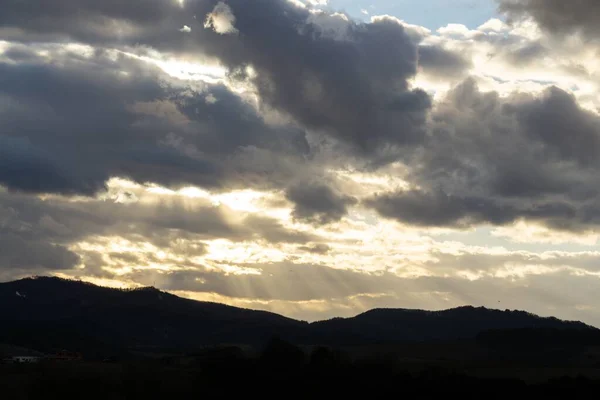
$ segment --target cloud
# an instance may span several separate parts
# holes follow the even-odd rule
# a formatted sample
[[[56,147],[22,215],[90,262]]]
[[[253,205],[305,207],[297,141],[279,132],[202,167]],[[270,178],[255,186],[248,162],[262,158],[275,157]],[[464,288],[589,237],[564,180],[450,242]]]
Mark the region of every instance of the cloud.
[[[225,39],[224,45],[207,47],[204,51],[219,59],[232,70],[243,70],[246,65],[251,65],[255,73],[247,78],[255,85],[261,100],[265,104],[286,114],[305,127],[325,133],[350,144],[360,151],[372,151],[387,143],[406,144],[421,141],[425,114],[429,107],[429,98],[424,92],[410,89],[407,80],[416,73],[417,51],[401,25],[391,20],[380,20],[367,24],[350,22],[344,39],[337,40],[321,33],[320,25],[311,23],[313,19],[311,12],[282,1],[258,1],[251,4],[241,1],[228,2],[236,17],[236,27],[241,34]],[[336,16],[322,15],[322,19],[338,20]]]
[[[506,210],[481,198],[475,198],[455,197],[443,192],[434,192],[408,191],[378,196],[366,201],[366,205],[375,208],[383,217],[394,218],[411,225],[432,226],[436,227],[445,226],[464,227],[493,221],[499,224],[510,222],[510,210]]]
[[[0,238],[0,264],[2,268],[11,270],[14,275],[26,273],[28,274],[45,273],[50,270],[53,271],[74,268],[79,262],[80,258],[75,254],[63,246],[50,244],[42,241],[27,241],[17,236],[4,232]]]
[[[285,173],[284,158],[299,158],[309,150],[304,132],[299,128],[284,124],[272,125],[266,122],[251,104],[222,85],[199,85],[192,87],[177,81],[147,63],[128,56],[99,51],[88,55],[59,49],[49,49],[49,56],[61,57],[61,63],[49,64],[35,52],[24,62],[13,60],[0,63],[1,78],[0,141],[1,166],[0,183],[12,189],[32,192],[92,195],[105,189],[105,183],[111,176],[125,176],[140,182],[151,182],[174,186],[190,184],[214,188],[247,183],[254,179],[257,185],[275,185],[265,173],[262,180],[241,175],[253,173],[257,166],[246,164],[254,161],[246,157],[249,152],[262,151],[270,153],[280,175]],[[209,97],[219,98],[219,102],[206,102]],[[5,52],[4,57],[14,57],[14,52]],[[300,170],[296,164],[294,175]]]
[[[312,244],[308,246],[301,246],[297,248],[300,250],[305,251],[310,253],[319,254],[325,254],[329,252],[330,250],[330,246],[320,243],[322,244]]]
[[[202,241],[220,239],[236,242],[258,242],[270,244],[288,243],[303,244],[322,241],[317,234],[298,231],[274,219],[259,213],[239,213],[225,206],[216,206],[206,200],[173,196],[166,197],[155,194],[141,187],[127,189],[135,201],[118,203],[102,199],[79,201],[70,201],[61,197],[52,197],[43,201],[31,196],[0,191],[0,230],[3,234],[20,240],[25,245],[37,245],[46,244],[48,248],[76,246],[83,241],[93,243],[97,240],[117,241],[121,239],[137,243],[149,243],[157,248],[172,249],[185,254],[186,242],[195,253],[198,245],[203,247]],[[56,265],[55,269],[69,268],[74,263],[68,262],[63,265]],[[7,267],[0,262],[0,268]]]
[[[333,146],[347,147],[370,158],[374,152],[422,142],[430,99],[424,91],[409,88],[408,79],[416,73],[417,50],[400,24],[388,18],[365,24],[347,21],[348,41],[320,35],[321,25],[311,22],[312,14],[282,1],[261,1],[249,5],[245,2],[211,3],[214,15],[207,11],[210,20],[235,16],[235,24],[241,35],[219,35],[211,30],[187,32],[193,51],[217,58],[230,70],[230,76],[257,91],[257,106],[221,86],[188,87],[137,59],[116,51],[85,49],[87,55],[59,48],[49,55],[31,54],[27,63],[14,59],[2,65],[6,83],[2,94],[21,109],[9,119],[11,126],[23,126],[19,134],[26,136],[33,151],[57,155],[53,165],[46,170],[67,171],[76,176],[60,176],[63,180],[82,187],[46,187],[52,178],[40,174],[30,191],[91,194],[104,189],[104,183],[112,176],[125,176],[139,182],[151,181],[170,186],[189,184],[213,188],[261,179],[255,184],[277,186],[286,179],[284,163],[306,164],[302,159],[310,150],[306,135],[308,129],[317,144],[323,135],[333,140]],[[32,35],[66,35],[95,44],[113,45],[128,51],[128,42],[179,52],[185,38],[168,36],[158,41],[155,35],[172,18],[179,19],[181,7],[170,8],[152,1],[140,16],[129,12],[129,5],[122,10],[106,5],[77,4],[78,9],[89,9],[89,13],[73,13],[73,3],[62,0],[60,12],[50,11],[41,27],[25,24],[20,28]],[[111,30],[94,38],[84,27],[92,15],[114,21],[126,20],[134,26],[120,38],[110,37]],[[5,18],[8,25],[25,20],[42,18],[34,11],[16,5]],[[247,165],[251,156],[256,164],[258,152],[274,161],[273,170],[265,174],[262,165]],[[36,124],[50,132],[46,137],[61,135],[63,147],[56,149],[43,139]],[[184,3],[186,9],[200,11],[208,4]],[[46,64],[43,57],[56,57],[63,58],[62,64]],[[277,126],[264,120],[268,114],[279,114]],[[6,178],[2,182],[11,188],[24,190]],[[96,143],[98,148],[80,145],[76,142]],[[15,57],[15,50],[4,52],[3,57]],[[218,102],[199,101],[212,95]],[[24,87],[16,87],[15,82],[32,82]],[[97,69],[97,74],[85,74],[88,69]],[[150,105],[159,105],[154,112],[148,112]],[[340,20],[336,17],[324,15],[322,19]],[[35,111],[40,103],[46,112]],[[50,93],[64,94],[52,99]],[[101,138],[104,131],[113,133]],[[61,92],[56,87],[69,87]],[[70,17],[74,23],[64,23]],[[280,18],[264,17],[275,14]]]
[[[67,194],[80,193],[93,194],[99,187],[86,182],[78,179],[70,172],[59,165],[59,161],[43,150],[35,148],[27,138],[15,137],[0,136],[0,182],[12,188],[26,192],[54,192]]]
[[[206,19],[204,26],[206,28],[212,28],[216,33],[223,34],[234,34],[239,32],[235,27],[235,23],[236,19],[230,7],[226,4],[222,2],[218,2],[211,13],[207,14]]]
[[[66,36],[81,41],[92,43],[98,43],[110,41],[135,41],[167,31],[170,25],[170,29],[181,24],[177,23],[173,24],[175,19],[182,22],[182,18],[176,17],[185,15],[187,4],[182,7],[175,1],[149,0],[132,0],[124,4],[105,2],[99,4],[92,0],[58,0],[51,5],[42,1],[36,1],[34,6],[28,5],[19,0],[7,0],[3,5],[4,11],[0,17],[0,24],[4,37],[9,40],[39,41],[43,39],[52,38],[58,40]]]
[[[259,237],[261,237],[272,243],[299,243],[301,244],[313,241],[318,239],[318,236],[310,233],[297,232],[291,231],[286,228],[280,223],[273,219],[250,216],[244,219],[243,223],[258,233]]]
[[[66,37],[89,44],[120,48],[141,45],[176,54],[193,54],[216,58],[238,77],[255,86],[262,104],[283,113],[306,128],[318,131],[350,145],[355,151],[371,153],[392,144],[401,146],[421,142],[424,132],[423,127],[430,102],[426,92],[411,88],[408,82],[417,72],[417,50],[401,24],[391,18],[379,18],[370,23],[347,21],[345,39],[337,40],[324,33],[323,25],[314,21],[311,10],[299,8],[286,1],[273,0],[217,2],[213,1],[187,2],[182,7],[173,2],[154,0],[148,2],[135,0],[124,5],[106,4],[99,6],[92,1],[77,2],[62,0],[54,7],[24,7],[19,1],[11,1],[0,21],[10,32],[9,40],[24,41]],[[188,23],[190,15],[206,16],[211,29],[195,29],[183,37],[174,29]],[[327,20],[339,25],[339,16],[324,14],[318,18],[325,25]],[[250,65],[256,74],[245,74]],[[234,29],[240,32],[235,35],[220,33],[231,33]]]
[[[419,66],[427,74],[431,74],[446,79],[463,76],[465,75],[471,65],[470,61],[456,53],[437,46],[429,45],[423,45],[418,47],[419,61]]]
[[[446,226],[465,227],[480,224],[502,225],[522,219],[539,222],[555,229],[572,230],[585,230],[597,226],[599,212],[596,187],[600,133],[600,118],[595,114],[582,109],[571,95],[555,87],[550,88],[538,96],[516,93],[503,99],[493,92],[481,93],[474,81],[468,80],[452,90],[433,112],[430,139],[422,152],[414,157],[410,181],[421,188],[377,195],[364,203],[374,208],[383,216],[394,218],[406,223],[427,226]]]
[[[301,183],[288,188],[286,192],[286,198],[294,204],[293,216],[298,219],[314,222],[323,224],[339,220],[347,213],[347,208],[356,203],[356,199],[337,193],[331,188],[325,185],[316,183]]]
[[[514,66],[524,66],[530,64],[543,57],[547,55],[548,51],[542,44],[534,42],[523,45],[515,48],[511,48],[507,49],[506,53],[507,61],[511,62]]]
[[[600,22],[600,4],[594,0],[582,0],[570,3],[567,7],[565,2],[559,0],[498,0],[500,11],[505,12],[510,18],[517,18],[532,17],[543,27],[557,34],[580,32],[593,37],[597,37],[600,32],[599,24]]]
[[[146,283],[156,280],[173,290],[302,315],[350,314],[372,306],[443,307],[467,303],[492,304],[485,296],[514,299],[513,307],[549,312],[550,305],[564,315],[592,317],[571,310],[588,305],[581,295],[596,276],[598,255],[567,252],[594,243],[600,226],[599,130],[596,49],[587,40],[561,40],[566,32],[597,38],[592,11],[583,16],[584,1],[558,14],[558,2],[504,1],[502,7],[513,18],[512,25],[495,19],[475,29],[453,24],[434,32],[389,16],[376,16],[363,23],[344,14],[310,8],[325,3],[270,0],[218,0],[101,2],[89,0],[59,0],[30,7],[17,0],[6,0],[0,20],[0,120],[0,186],[0,249],[0,276],[5,279],[38,272]],[[507,251],[522,248],[536,248],[538,253]],[[470,241],[485,244],[477,250],[464,244]],[[535,236],[535,245],[524,239],[525,233]]]

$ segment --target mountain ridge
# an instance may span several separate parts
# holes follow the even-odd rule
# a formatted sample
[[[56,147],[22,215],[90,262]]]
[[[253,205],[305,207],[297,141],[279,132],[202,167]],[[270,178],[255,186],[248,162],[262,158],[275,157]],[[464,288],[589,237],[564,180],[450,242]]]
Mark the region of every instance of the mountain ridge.
[[[51,277],[33,277],[0,284],[0,324],[9,328],[0,331],[0,342],[9,343],[42,351],[57,347],[69,347],[80,351],[88,349],[101,353],[120,351],[135,348],[175,348],[184,349],[228,343],[260,345],[272,337],[277,336],[298,344],[318,345],[357,345],[379,343],[472,339],[489,330],[548,329],[600,332],[597,328],[578,321],[563,321],[553,317],[542,317],[524,311],[488,309],[484,307],[464,306],[438,311],[397,308],[376,308],[348,318],[336,318],[308,323],[270,312],[236,307],[213,302],[202,302],[180,297],[153,287],[126,289],[114,289],[95,285],[88,282]]]
[[[181,300],[199,304],[210,305],[231,309],[251,311],[257,313],[261,313],[275,315],[286,319],[309,324],[316,324],[336,320],[346,320],[358,318],[374,314],[385,313],[419,313],[433,315],[466,310],[483,310],[493,312],[507,312],[523,314],[535,317],[544,320],[553,320],[562,322],[579,324],[583,327],[598,329],[600,328],[575,320],[565,320],[552,316],[543,317],[529,311],[514,309],[503,309],[489,308],[482,306],[465,305],[444,309],[436,310],[404,308],[400,307],[378,307],[361,312],[353,316],[347,317],[334,317],[326,319],[309,322],[297,319],[273,312],[229,305],[224,303],[196,300],[178,296],[171,293],[152,286],[147,286],[127,288],[116,288],[94,284],[87,281],[50,276],[33,276],[7,282],[0,282],[0,288],[4,285],[24,283],[34,281],[59,282],[69,284],[75,284],[107,291],[117,291],[125,293],[151,293],[169,296]]]

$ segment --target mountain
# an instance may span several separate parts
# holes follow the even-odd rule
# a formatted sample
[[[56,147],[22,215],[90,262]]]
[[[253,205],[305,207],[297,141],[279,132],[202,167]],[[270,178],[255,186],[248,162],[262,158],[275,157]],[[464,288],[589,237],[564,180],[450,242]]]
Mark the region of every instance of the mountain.
[[[182,298],[151,288],[124,290],[101,287],[79,281],[54,278],[38,277],[0,284],[0,326],[7,328],[0,330],[0,342],[12,343],[49,352],[55,348],[68,348],[72,350],[106,353],[115,350],[165,348],[191,348],[222,343],[260,343],[264,338],[279,334],[286,336],[293,332],[301,332],[307,324],[272,313],[238,308],[215,303],[200,302]]]
[[[496,310],[479,307],[466,306],[442,311],[432,311],[401,309],[373,309],[352,318],[337,318],[312,324],[313,331],[324,341],[333,341],[351,343],[358,342],[381,343],[397,341],[423,341],[464,339],[473,338],[484,331],[495,330],[508,330],[528,328],[543,329],[564,329],[587,330],[593,328],[581,322],[563,321],[552,317],[544,318],[524,311]],[[334,333],[333,337],[329,338],[330,333]]]
[[[471,339],[488,330],[541,329],[572,330],[598,333],[600,331],[582,323],[562,321],[555,318],[543,318],[521,311],[501,311],[482,308],[464,307],[443,311],[431,311],[396,309],[375,309],[351,318],[338,318],[309,324],[268,312],[243,309],[215,303],[193,301],[151,288],[124,290],[101,287],[79,281],[39,277],[0,284],[0,343],[8,343],[45,352],[64,349],[102,356],[111,353],[126,353],[133,349],[138,351],[195,350],[203,346],[228,343],[237,344],[262,345],[274,335],[299,344],[349,345],[417,341]]]

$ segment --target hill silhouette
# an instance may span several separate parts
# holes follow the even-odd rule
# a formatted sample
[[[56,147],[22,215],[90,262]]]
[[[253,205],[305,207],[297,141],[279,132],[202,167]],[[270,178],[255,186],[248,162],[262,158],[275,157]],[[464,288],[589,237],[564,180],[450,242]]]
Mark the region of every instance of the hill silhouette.
[[[549,332],[576,332],[568,337],[576,341],[583,334],[587,340],[596,340],[600,331],[581,322],[565,321],[554,318],[544,318],[522,311],[504,311],[470,307],[463,307],[442,311],[432,311],[397,309],[375,309],[351,318],[339,318],[311,323],[299,321],[269,312],[244,309],[221,304],[189,300],[152,288],[124,290],[101,287],[85,282],[44,277],[36,277],[0,284],[0,343],[7,343],[41,351],[63,348],[101,357],[107,354],[124,353],[133,350],[143,351],[192,350],[219,344],[233,344],[262,345],[275,335],[296,344],[361,345],[418,341],[434,341],[483,338],[497,343],[504,334],[487,334],[490,330],[498,332],[521,330],[531,337],[537,329]],[[515,342],[515,333],[505,335]]]
[[[0,284],[0,325],[7,328],[0,331],[0,342],[11,343],[44,351],[49,351],[55,348],[67,348],[80,351],[103,353],[121,352],[127,349],[151,349],[155,348],[186,349],[222,343],[258,343],[264,338],[280,333],[284,335],[301,330],[307,324],[272,313],[243,309],[215,303],[200,302],[182,298],[151,288],[124,290],[101,287],[85,282],[55,278],[38,277]]]
[[[559,329],[596,330],[581,322],[560,320],[554,317],[544,318],[524,311],[496,310],[479,307],[465,306],[441,311],[432,311],[401,309],[373,309],[352,318],[337,318],[312,324],[313,330],[320,334],[324,341],[330,333],[335,332],[332,341],[381,343],[382,342],[447,340],[466,339],[473,338],[484,331],[493,330],[508,330],[528,328],[542,329],[553,328]]]

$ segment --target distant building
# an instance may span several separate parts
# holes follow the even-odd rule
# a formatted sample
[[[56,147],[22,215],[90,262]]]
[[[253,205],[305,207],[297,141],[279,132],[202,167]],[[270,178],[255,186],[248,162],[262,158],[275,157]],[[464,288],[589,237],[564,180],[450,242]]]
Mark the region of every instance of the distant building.
[[[47,360],[52,361],[80,361],[84,358],[83,357],[81,353],[72,352],[64,350],[63,350],[47,357]]]
[[[81,361],[83,358],[81,353],[71,352],[63,350],[55,353],[46,355],[41,353],[26,349],[22,349],[22,351],[17,351],[21,348],[14,347],[11,352],[6,352],[0,353],[0,362],[6,364],[30,364],[42,362],[70,362]]]
[[[36,363],[40,362],[43,358],[38,356],[12,356],[4,359],[4,362],[8,363],[19,364],[29,364]]]
[[[9,363],[14,364],[18,363],[22,364],[37,363],[45,359],[45,355],[42,353],[34,350],[12,345],[0,343],[0,361],[3,363]]]

